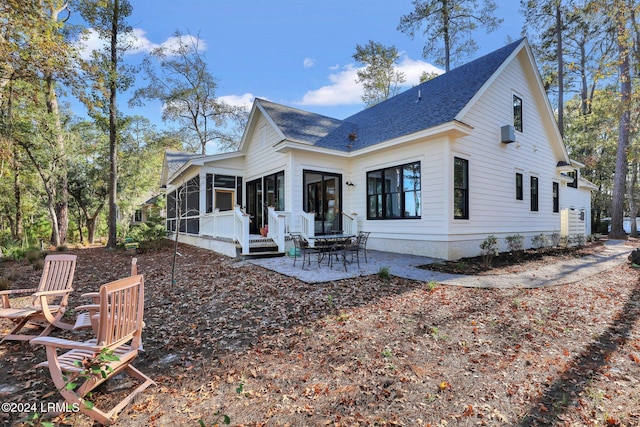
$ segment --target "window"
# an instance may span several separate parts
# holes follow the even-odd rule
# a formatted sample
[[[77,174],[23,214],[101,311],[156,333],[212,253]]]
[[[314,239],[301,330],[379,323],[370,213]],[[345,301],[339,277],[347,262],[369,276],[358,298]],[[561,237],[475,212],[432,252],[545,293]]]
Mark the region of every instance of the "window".
[[[513,95],[513,111],[514,127],[516,131],[523,132],[523,116],[522,103],[522,99],[515,95]]]
[[[200,185],[200,178],[197,176],[188,181],[173,192],[167,194],[167,226],[168,230],[197,234],[199,233],[199,223],[200,205],[199,201]]]
[[[213,174],[206,174],[206,213],[210,213],[213,212]]]
[[[559,212],[559,185],[557,182],[553,182],[553,188],[552,192],[553,196],[553,212],[555,213]]]
[[[141,222],[143,221],[142,210],[140,209],[136,209],[134,213],[134,222]]]
[[[228,211],[233,209],[234,203],[234,195],[233,191],[227,190],[216,190],[215,194],[216,204],[217,209],[221,211]]]
[[[454,159],[454,219],[469,219],[468,183],[469,182],[468,171],[468,160],[467,160],[456,157]]]
[[[409,219],[421,217],[421,170],[420,161],[408,164],[367,172],[367,196],[368,200],[367,219]]]
[[[531,188],[530,187],[531,194],[531,211],[538,211],[538,178],[536,177],[531,177],[531,182],[530,180]]]
[[[230,175],[212,174],[208,173],[205,180],[206,186],[205,196],[206,210],[207,213],[211,213],[215,208],[221,211],[229,210],[233,209],[234,203],[241,203],[242,199],[242,177]],[[227,191],[230,194],[218,195],[218,189],[224,189],[235,190],[237,194],[234,196],[233,191]]]
[[[577,170],[574,169],[573,171],[567,173],[568,176],[574,179],[573,180],[573,181],[569,183],[567,183],[567,187],[576,188],[577,190],[578,186],[578,182],[577,177],[578,179],[578,174]]]
[[[284,211],[285,207],[284,180],[284,172],[283,171],[270,175],[264,177],[265,198],[264,202],[266,207],[274,206],[276,211]]]
[[[516,200],[523,200],[523,175],[520,173],[516,173]]]
[[[228,188],[232,189],[236,187],[236,178],[235,176],[215,174],[214,181],[214,186],[217,188]]]

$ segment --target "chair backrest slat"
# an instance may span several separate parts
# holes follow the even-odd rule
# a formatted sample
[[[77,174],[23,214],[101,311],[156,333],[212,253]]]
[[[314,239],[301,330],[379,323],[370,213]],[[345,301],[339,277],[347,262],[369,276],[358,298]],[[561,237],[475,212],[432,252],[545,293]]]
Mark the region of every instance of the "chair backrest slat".
[[[45,258],[43,271],[37,291],[56,291],[70,289],[72,285],[75,271],[77,255],[63,254],[65,255],[49,255]]]
[[[101,346],[114,347],[124,343],[133,338],[132,347],[139,347],[144,307],[144,287],[142,275],[135,275],[100,286],[100,304],[98,342]]]

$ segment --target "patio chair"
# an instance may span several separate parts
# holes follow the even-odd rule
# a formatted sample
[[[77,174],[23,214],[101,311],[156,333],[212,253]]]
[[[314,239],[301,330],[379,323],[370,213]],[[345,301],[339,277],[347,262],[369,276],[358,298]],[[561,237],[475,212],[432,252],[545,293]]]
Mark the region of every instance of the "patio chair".
[[[61,321],[67,308],[69,294],[71,294],[77,255],[61,254],[56,255],[49,255],[45,258],[43,270],[38,288],[0,291],[2,298],[2,307],[0,311],[0,318],[9,319],[15,323],[14,327],[0,342],[7,340],[18,340],[27,341],[39,336],[46,336],[56,327],[70,331],[74,326]],[[32,293],[32,300],[30,305],[22,307],[12,307],[10,297],[24,296]],[[44,328],[39,335],[20,333],[24,330],[36,328]]]
[[[144,308],[144,283],[142,275],[135,275],[100,286],[100,307],[98,315],[98,332],[96,338],[84,342],[48,337],[33,338],[31,344],[46,346],[47,361],[40,363],[37,367],[48,367],[52,379],[56,387],[67,403],[104,426],[114,423],[118,413],[138,394],[151,385],[155,384],[153,380],[131,365],[140,350]],[[96,405],[87,401],[85,397],[99,385],[120,373],[124,372],[139,381],[139,385],[109,411],[98,409]],[[58,349],[70,350],[63,354],[58,355]]]
[[[360,237],[359,244],[359,249],[363,252],[365,259],[365,263],[368,263],[367,256],[367,249],[366,247],[370,232],[366,232],[360,231],[358,234],[359,239]]]
[[[348,263],[353,263],[354,254],[355,255],[358,267],[360,269],[359,258],[359,253],[362,247],[361,242],[364,237],[360,232],[360,234],[345,244],[342,248],[342,260],[345,271],[347,271],[346,264]],[[346,257],[350,255],[351,258],[349,262]]]
[[[316,254],[318,258],[318,264],[320,261],[321,249],[317,247],[310,247],[307,241],[303,239],[301,235],[292,235],[293,240],[296,251],[294,258],[294,267],[297,259],[298,252],[302,260],[302,264],[301,268],[303,269],[306,261],[310,267],[311,257],[314,254]]]
[[[95,315],[99,312],[100,304],[100,292],[90,292],[80,295],[84,298],[90,299],[91,303],[89,304],[83,305],[76,307],[75,311],[84,311],[84,313],[80,313],[77,318],[73,327],[73,330],[78,330],[92,328],[96,334],[98,333],[97,328],[97,321],[98,317]],[[134,276],[138,274],[137,263],[137,258],[133,257],[131,261],[131,271],[130,275]]]

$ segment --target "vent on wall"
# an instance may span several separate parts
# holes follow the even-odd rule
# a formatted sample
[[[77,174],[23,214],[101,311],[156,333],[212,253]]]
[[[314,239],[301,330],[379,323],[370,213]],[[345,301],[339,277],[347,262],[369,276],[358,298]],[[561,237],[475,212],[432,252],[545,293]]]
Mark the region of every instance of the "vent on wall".
[[[515,142],[515,131],[513,125],[506,125],[501,127],[501,142],[506,143],[510,143]]]

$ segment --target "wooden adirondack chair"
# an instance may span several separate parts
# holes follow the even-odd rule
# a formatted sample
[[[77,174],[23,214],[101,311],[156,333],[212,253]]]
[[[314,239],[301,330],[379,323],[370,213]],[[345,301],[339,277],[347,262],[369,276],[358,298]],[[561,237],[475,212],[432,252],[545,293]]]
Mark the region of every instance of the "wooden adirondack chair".
[[[73,327],[74,330],[78,330],[90,328],[93,328],[95,334],[99,333],[97,329],[98,316],[95,315],[99,312],[100,302],[100,292],[91,292],[82,294],[82,297],[92,300],[90,304],[83,305],[76,307],[75,311],[86,311],[79,314]],[[138,274],[137,263],[137,258],[133,257],[131,263],[131,271],[130,275],[134,276]]]
[[[147,376],[131,365],[139,353],[143,323],[144,301],[144,284],[142,275],[135,275],[100,286],[100,307],[98,315],[98,331],[96,339],[80,342],[50,337],[35,338],[31,343],[46,346],[47,361],[36,366],[48,366],[52,380],[66,402],[101,424],[108,425],[116,421],[117,415],[136,395],[155,383]],[[85,401],[84,397],[99,385],[123,371],[140,382],[137,387],[109,411],[103,411]],[[87,372],[87,364],[91,361],[99,360],[99,356],[111,350],[118,360],[101,362],[96,365],[102,367],[101,372],[93,373]],[[73,391],[67,385],[72,378],[79,384]],[[66,353],[59,355],[57,349],[69,349]]]
[[[38,288],[0,291],[2,299],[2,307],[0,311],[0,317],[12,320],[15,324],[13,330],[3,337],[0,342],[7,340],[30,340],[38,336],[46,336],[56,327],[67,330],[73,329],[73,325],[65,323],[61,320],[66,311],[69,295],[72,290],[72,285],[76,264],[76,255],[63,254],[47,255],[44,264],[43,271]],[[31,293],[33,298],[30,305],[23,307],[11,307],[10,297],[23,296]],[[45,328],[39,335],[20,333],[24,329],[32,329],[36,327]]]

